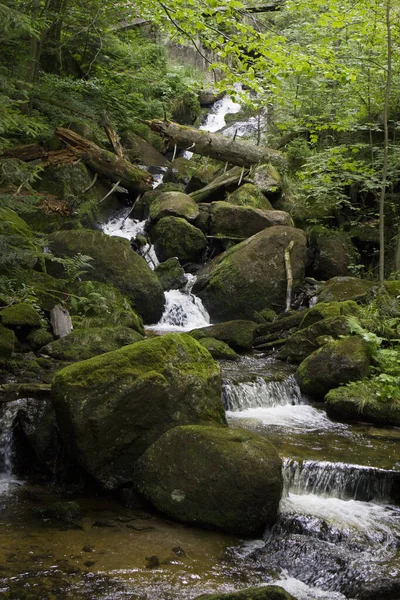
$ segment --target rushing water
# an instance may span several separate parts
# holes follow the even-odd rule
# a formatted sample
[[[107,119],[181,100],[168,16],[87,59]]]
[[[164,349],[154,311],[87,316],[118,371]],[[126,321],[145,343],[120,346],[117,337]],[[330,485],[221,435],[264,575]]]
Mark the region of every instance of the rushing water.
[[[24,404],[25,400],[21,399],[5,404],[2,408],[0,404],[0,495],[8,491],[13,484],[18,482],[13,476],[12,453],[12,426],[18,411]]]

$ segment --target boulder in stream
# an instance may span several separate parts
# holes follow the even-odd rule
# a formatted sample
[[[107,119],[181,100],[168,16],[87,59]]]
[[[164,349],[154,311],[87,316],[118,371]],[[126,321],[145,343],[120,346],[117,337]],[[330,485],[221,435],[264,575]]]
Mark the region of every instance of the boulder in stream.
[[[169,217],[171,216],[184,218],[188,221],[193,221],[199,216],[199,209],[197,203],[187,194],[177,191],[171,191],[169,192],[164,192],[157,197],[152,203],[149,210],[150,219],[155,222],[158,221],[164,217]]]
[[[171,517],[183,522],[216,527],[230,533],[245,535],[253,535],[261,533],[266,524],[271,523],[276,519],[282,488],[281,460],[276,450],[265,438],[243,429],[232,429],[201,426],[180,426],[170,430],[161,437],[141,456],[136,465],[134,485],[157,509]]]
[[[180,261],[184,263],[198,260],[207,247],[207,240],[202,231],[191,224],[187,220],[177,217],[163,217],[150,232],[151,239],[154,245],[157,256],[161,262],[173,257],[177,257]]]
[[[213,321],[253,318],[254,312],[265,308],[284,309],[286,300],[287,282],[284,253],[290,242],[294,242],[291,257],[294,291],[303,282],[306,257],[306,238],[304,232],[293,227],[273,226],[262,231],[220,255],[216,260],[206,267],[192,290],[201,298]]]
[[[267,227],[278,225],[292,226],[293,224],[290,215],[284,211],[266,210],[262,210],[257,208],[233,205],[227,202],[220,201],[211,203],[211,212],[210,235],[223,236],[242,239],[247,238],[261,231]]]
[[[262,192],[256,185],[250,183],[246,183],[227,196],[227,202],[235,205],[244,206],[268,210],[273,210],[273,207],[270,202]]]
[[[247,351],[252,349],[257,324],[252,321],[240,320],[234,320],[192,330],[188,333],[196,339],[209,338],[211,337],[226,343],[229,346],[235,350],[242,351]]]
[[[109,490],[133,481],[133,463],[147,448],[169,429],[179,425],[193,424],[226,425],[224,411],[221,399],[221,379],[219,366],[197,341],[185,334],[168,334],[164,336],[138,342],[112,352],[72,365],[58,372],[54,379],[52,389],[53,400],[61,436],[69,452],[91,476]]]
[[[99,281],[112,284],[123,294],[127,296],[145,322],[150,323],[158,322],[162,314],[164,303],[164,294],[161,286],[156,276],[143,258],[131,250],[128,242],[119,238],[107,236],[100,231],[81,229],[60,231],[49,236],[49,242],[52,252],[59,257],[74,257],[80,254],[92,257],[91,268],[80,275],[82,279]],[[55,267],[61,267],[56,262]]]
[[[296,375],[301,391],[314,396],[324,396],[331,389],[343,384],[366,377],[369,373],[371,354],[368,343],[361,336],[347,336],[342,339],[331,341],[309,355],[298,367]]]
[[[158,264],[155,269],[155,272],[164,290],[179,289],[185,286],[186,282],[186,278],[185,273],[177,257],[172,257],[164,262]]]

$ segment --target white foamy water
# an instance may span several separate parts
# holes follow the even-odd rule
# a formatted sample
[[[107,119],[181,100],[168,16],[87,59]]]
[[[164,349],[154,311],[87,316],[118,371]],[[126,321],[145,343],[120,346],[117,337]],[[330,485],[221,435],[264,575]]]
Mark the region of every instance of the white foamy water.
[[[12,452],[12,425],[19,409],[23,407],[26,402],[23,398],[6,404],[3,407],[0,412],[0,495],[1,495],[7,492],[13,484],[21,483],[13,477]]]
[[[372,540],[379,538],[383,541],[393,541],[397,528],[397,536],[400,532],[400,508],[387,505],[351,500],[345,500],[331,497],[327,498],[312,494],[297,495],[289,492],[288,496],[282,499],[280,509],[281,513],[308,516],[321,519],[329,525],[346,530],[351,529],[363,534]]]
[[[305,432],[325,430],[341,430],[346,429],[346,426],[339,423],[335,423],[328,418],[324,412],[309,405],[293,405],[287,404],[282,406],[250,408],[239,412],[235,411],[228,411],[227,416],[232,419],[241,420],[239,419],[255,420],[264,425],[272,425]]]
[[[334,592],[326,591],[311,587],[299,580],[288,576],[288,577],[273,582],[273,584],[281,587],[294,596],[298,600],[346,600],[346,597],[342,594],[338,592]]]
[[[297,383],[292,376],[283,381],[265,381],[262,377],[258,377],[253,381],[234,383],[230,381],[226,381],[223,386],[223,398],[224,404],[227,410],[233,412],[243,412],[250,409],[261,408],[269,408],[278,406],[293,405],[297,405],[304,401]]]
[[[101,226],[104,233],[110,236],[115,236],[124,238],[129,240],[140,234],[145,235],[145,227],[146,221],[139,221],[131,219],[127,216],[120,216],[112,218]],[[153,245],[146,244],[143,248],[142,254],[150,268],[154,269],[159,263]]]

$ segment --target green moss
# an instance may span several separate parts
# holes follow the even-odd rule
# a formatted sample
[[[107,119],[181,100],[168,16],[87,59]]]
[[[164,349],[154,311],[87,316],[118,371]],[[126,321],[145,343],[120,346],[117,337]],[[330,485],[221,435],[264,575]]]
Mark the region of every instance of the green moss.
[[[41,326],[41,318],[39,314],[31,304],[25,303],[20,303],[5,308],[0,311],[0,317],[2,324],[6,327],[13,328],[13,329],[22,327],[25,328],[35,328]]]
[[[7,208],[0,208],[0,275],[11,275],[15,277],[17,271],[24,269],[31,269],[37,262],[42,250],[36,245],[33,232],[26,222],[18,216],[16,212]]]
[[[342,302],[348,300],[361,301],[365,300],[368,293],[374,285],[373,282],[352,277],[335,277],[326,282],[318,296],[319,302],[330,302],[335,301]]]
[[[164,217],[172,216],[184,218],[189,221],[194,221],[199,214],[198,204],[189,196],[181,192],[173,191],[160,194],[152,203],[150,207],[149,214],[150,218],[154,221],[158,221]]]
[[[331,389],[348,382],[364,378],[369,374],[370,362],[370,351],[367,343],[360,336],[350,336],[328,343],[308,356],[298,367],[296,374],[302,392],[316,396],[324,396]]]
[[[14,351],[15,344],[17,340],[15,335],[13,331],[4,327],[0,324],[0,358],[9,359]]]
[[[359,311],[359,308],[356,302],[351,300],[347,301],[339,302],[334,301],[330,302],[320,302],[308,310],[304,318],[299,327],[299,329],[304,329],[321,320],[327,318],[332,318],[340,316],[357,315]]]
[[[225,425],[225,417],[221,397],[221,382],[219,366],[212,358],[209,352],[188,335],[180,334],[168,334],[139,342],[67,367],[56,374],[52,388],[53,400],[62,437],[70,452],[82,467],[106,487],[112,488],[132,481],[134,461],[161,435],[170,428],[180,424],[199,423]]]
[[[191,178],[197,167],[195,162],[182,157],[181,157],[174,160],[170,165],[164,177],[164,183],[177,183],[182,184],[186,186]]]
[[[28,335],[26,339],[27,343],[35,350],[39,349],[53,341],[53,335],[48,331],[44,329],[33,329]]]
[[[205,348],[209,351],[213,358],[217,360],[220,359],[231,360],[235,360],[239,357],[234,350],[233,350],[224,342],[212,337],[207,337],[199,339],[199,343]]]
[[[257,325],[253,321],[236,320],[225,322],[194,330],[188,333],[196,339],[209,338],[211,337],[226,343],[232,348],[239,351],[251,350],[253,346],[255,332]]]
[[[227,593],[205,594],[199,596],[194,600],[296,600],[293,596],[280,587],[276,586],[267,586],[256,588],[258,587],[247,588],[239,591]]]
[[[202,253],[207,248],[207,240],[203,233],[184,219],[176,217],[163,217],[155,226],[150,233],[158,258],[163,261],[175,256],[182,262],[195,261],[199,259]]]
[[[186,283],[186,279],[184,271],[177,258],[176,257],[172,257],[164,262],[156,266],[155,272],[164,290],[178,289],[183,287]]]
[[[262,209],[272,210],[273,208],[270,202],[257,186],[249,183],[243,185],[227,196],[227,202],[235,205],[252,207]]]
[[[193,425],[176,427],[163,435],[138,460],[135,473],[135,487],[158,509],[177,520],[216,527],[228,532],[251,535],[261,532],[266,524],[275,521],[282,490],[281,462],[275,449],[265,438],[243,429],[230,429]]]
[[[75,330],[68,335],[60,339],[53,341],[52,337],[49,343],[42,349],[42,353],[47,354],[53,358],[59,360],[64,360],[73,362],[82,361],[98,355],[116,350],[122,347],[142,340],[143,336],[137,332],[123,326],[102,326]]]

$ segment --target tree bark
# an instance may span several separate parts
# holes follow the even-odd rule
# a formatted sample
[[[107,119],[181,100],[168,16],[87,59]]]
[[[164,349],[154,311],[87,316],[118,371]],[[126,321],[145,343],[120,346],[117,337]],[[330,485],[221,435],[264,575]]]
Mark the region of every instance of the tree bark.
[[[203,202],[212,201],[215,192],[222,188],[238,183],[240,178],[242,174],[242,170],[238,167],[234,167],[225,173],[217,177],[209,184],[199,190],[194,191],[189,194],[196,202]]]
[[[153,180],[150,174],[109,151],[105,150],[71,130],[63,128],[58,128],[56,133],[59,138],[91,169],[106,179],[114,183],[119,182],[122,186],[131,191],[143,193],[152,189],[152,184]]]
[[[20,399],[27,398],[39,400],[45,400],[50,398],[51,384],[39,384],[31,383],[21,384],[15,383],[13,384],[6,384],[0,385],[0,405]]]
[[[201,155],[206,156],[234,165],[249,167],[254,164],[261,163],[271,163],[278,167],[284,167],[286,162],[284,157],[281,152],[270,148],[253,145],[246,142],[234,140],[226,137],[221,134],[211,133],[180,125],[173,122],[153,120],[146,122],[151,129],[161,134],[168,139],[179,148],[184,149],[190,149],[190,151]]]

